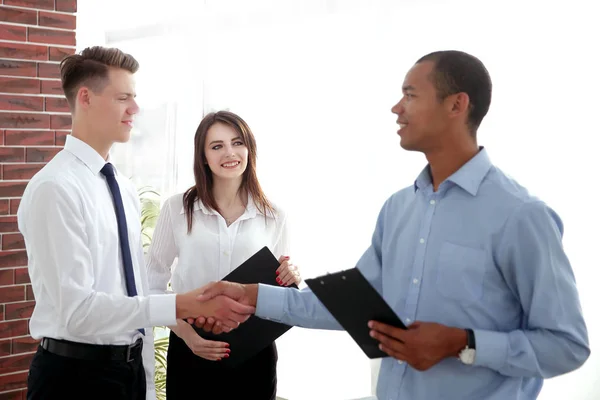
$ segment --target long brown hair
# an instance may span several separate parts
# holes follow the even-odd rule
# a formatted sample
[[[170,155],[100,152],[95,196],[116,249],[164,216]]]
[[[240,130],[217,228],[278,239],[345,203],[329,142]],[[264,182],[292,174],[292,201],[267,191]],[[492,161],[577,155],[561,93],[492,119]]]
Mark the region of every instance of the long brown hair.
[[[228,111],[220,111],[215,113],[210,113],[203,118],[196,132],[194,140],[194,168],[195,184],[184,193],[183,200],[189,234],[192,229],[194,207],[197,200],[213,210],[220,212],[212,191],[214,182],[212,173],[206,159],[204,146],[209,128],[216,123],[221,123],[231,127],[239,134],[248,150],[248,160],[246,169],[243,174],[241,188],[251,195],[257,208],[266,216],[270,213],[273,217],[276,211],[265,195],[259,183],[256,172],[256,163],[257,155],[255,138],[246,122],[240,116]]]

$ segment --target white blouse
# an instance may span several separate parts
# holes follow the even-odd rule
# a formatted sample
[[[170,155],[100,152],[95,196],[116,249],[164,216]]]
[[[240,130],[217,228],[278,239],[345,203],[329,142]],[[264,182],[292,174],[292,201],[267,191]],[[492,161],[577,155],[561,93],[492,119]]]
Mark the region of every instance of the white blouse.
[[[176,293],[180,293],[192,290],[211,282],[220,280],[236,268],[264,246],[268,246],[278,260],[282,255],[289,255],[289,238],[285,213],[276,208],[276,216],[265,216],[259,211],[250,197],[247,208],[241,217],[228,227],[225,220],[220,214],[198,202],[194,209],[192,231],[188,234],[187,222],[183,202],[183,194],[178,194],[168,199],[163,206],[155,228],[146,263],[147,268],[150,292],[158,294],[167,292],[167,284],[171,281],[171,290]]]

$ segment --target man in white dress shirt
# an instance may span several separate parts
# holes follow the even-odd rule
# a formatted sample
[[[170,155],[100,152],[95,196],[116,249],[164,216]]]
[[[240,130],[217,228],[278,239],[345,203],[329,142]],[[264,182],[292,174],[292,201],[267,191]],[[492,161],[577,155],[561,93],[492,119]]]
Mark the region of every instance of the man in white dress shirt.
[[[141,246],[139,201],[134,186],[107,161],[109,151],[114,142],[128,142],[134,116],[139,110],[136,102],[133,76],[139,65],[132,56],[115,49],[92,47],[77,55],[67,57],[61,64],[62,86],[72,112],[72,135],[68,136],[64,148],[28,184],[18,211],[18,223],[25,240],[29,262],[28,266],[36,302],[30,325],[31,336],[42,340],[30,366],[27,399],[155,399],[152,326],[175,325],[177,318],[213,316],[232,329],[247,319],[254,309],[224,297],[203,303],[197,300],[198,290],[176,295],[150,295]]]

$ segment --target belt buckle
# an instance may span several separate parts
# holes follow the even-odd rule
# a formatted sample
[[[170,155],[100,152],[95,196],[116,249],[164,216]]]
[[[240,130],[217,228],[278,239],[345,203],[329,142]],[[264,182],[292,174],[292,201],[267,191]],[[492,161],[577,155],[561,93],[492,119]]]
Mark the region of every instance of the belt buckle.
[[[128,347],[126,353],[126,362],[129,362],[134,361],[134,357],[137,352],[138,348],[142,346],[142,340],[138,339],[136,342],[129,346]]]
[[[132,355],[133,351],[132,350],[136,347],[134,346],[128,346],[126,354],[126,362],[128,363],[133,361]]]

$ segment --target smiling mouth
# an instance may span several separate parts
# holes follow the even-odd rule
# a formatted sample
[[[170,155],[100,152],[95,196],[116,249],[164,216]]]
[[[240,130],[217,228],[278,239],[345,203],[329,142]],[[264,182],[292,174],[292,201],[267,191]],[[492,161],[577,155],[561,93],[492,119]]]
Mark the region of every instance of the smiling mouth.
[[[231,161],[233,162],[228,162],[220,165],[224,168],[233,168],[237,167],[240,163],[239,161]]]

